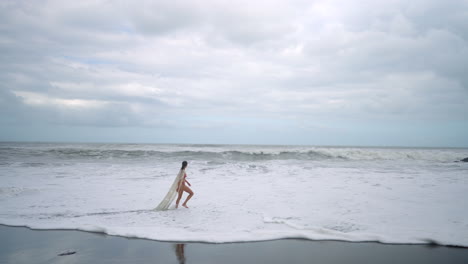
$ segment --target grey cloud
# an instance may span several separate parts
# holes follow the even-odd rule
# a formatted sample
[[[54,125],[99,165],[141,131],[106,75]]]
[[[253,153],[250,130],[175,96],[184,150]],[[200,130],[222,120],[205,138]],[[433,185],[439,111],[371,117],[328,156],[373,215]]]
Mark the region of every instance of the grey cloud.
[[[299,1],[255,2],[179,1],[174,2],[152,1],[101,1],[68,3],[60,1],[12,1],[0,3],[0,82],[3,121],[14,115],[21,122],[36,120],[55,124],[105,126],[154,126],[177,127],[166,120],[177,120],[188,113],[206,121],[200,127],[216,126],[215,118],[209,118],[215,112],[220,116],[236,118],[250,117],[258,120],[290,117],[307,120],[359,117],[363,120],[387,119],[466,120],[464,112],[468,111],[468,78],[465,72],[468,67],[468,45],[466,36],[466,2],[406,1],[379,2],[371,1]],[[18,95],[22,93],[50,99],[55,105],[36,104]],[[61,104],[104,102],[100,108],[76,108],[59,105]]]

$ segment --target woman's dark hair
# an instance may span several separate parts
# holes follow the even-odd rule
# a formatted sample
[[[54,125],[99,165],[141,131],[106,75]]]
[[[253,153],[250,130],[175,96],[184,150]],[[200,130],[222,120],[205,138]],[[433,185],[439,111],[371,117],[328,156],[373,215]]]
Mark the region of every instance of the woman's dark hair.
[[[185,169],[187,167],[188,163],[187,161],[183,161],[182,164],[181,170]]]

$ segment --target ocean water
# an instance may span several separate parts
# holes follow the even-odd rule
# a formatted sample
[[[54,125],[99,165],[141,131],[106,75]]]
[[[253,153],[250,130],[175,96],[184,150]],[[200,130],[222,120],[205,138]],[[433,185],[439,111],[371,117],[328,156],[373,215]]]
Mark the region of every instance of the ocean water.
[[[18,143],[0,143],[0,224],[44,229],[76,229],[129,237],[135,237],[166,241],[238,242],[293,238],[317,240],[374,241],[386,243],[436,243],[447,245],[468,246],[468,163],[454,162],[468,156],[468,149],[329,147],[297,146],[110,144]],[[161,211],[153,210],[165,195],[177,174],[183,160],[188,160],[187,176],[195,195],[189,203],[190,210],[184,208]]]

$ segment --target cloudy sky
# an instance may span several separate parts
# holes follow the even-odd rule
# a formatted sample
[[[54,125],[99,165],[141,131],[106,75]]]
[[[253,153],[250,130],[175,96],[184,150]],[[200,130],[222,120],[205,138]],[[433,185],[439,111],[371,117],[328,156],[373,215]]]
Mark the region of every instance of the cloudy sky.
[[[468,0],[441,0],[281,1],[217,1],[201,0],[179,1],[62,1],[37,1],[1,0],[0,8],[0,141],[43,141],[268,144],[410,146],[437,146],[468,147]]]

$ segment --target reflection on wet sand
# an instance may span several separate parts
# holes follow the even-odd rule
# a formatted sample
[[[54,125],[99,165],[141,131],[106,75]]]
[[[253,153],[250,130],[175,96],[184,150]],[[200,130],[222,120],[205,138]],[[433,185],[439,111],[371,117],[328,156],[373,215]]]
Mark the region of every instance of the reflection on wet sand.
[[[175,247],[175,251],[178,261],[180,264],[184,264],[185,262],[184,248],[185,244],[176,244]]]

